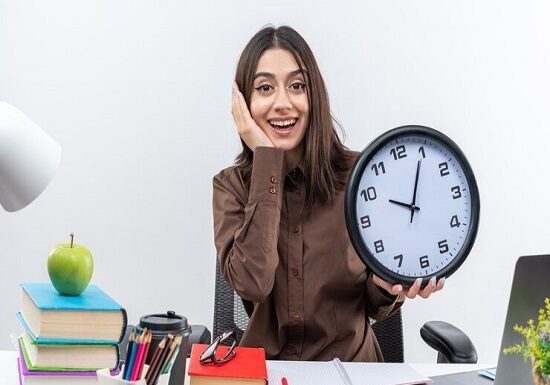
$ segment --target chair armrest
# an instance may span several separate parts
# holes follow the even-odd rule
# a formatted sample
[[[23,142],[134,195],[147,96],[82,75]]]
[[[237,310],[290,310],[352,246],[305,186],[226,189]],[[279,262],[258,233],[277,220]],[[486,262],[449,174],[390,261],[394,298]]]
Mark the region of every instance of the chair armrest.
[[[422,338],[427,344],[438,352],[438,362],[461,363],[477,363],[477,352],[469,337],[462,331],[456,327],[446,322],[440,321],[431,321],[424,324],[420,330],[420,334]]]

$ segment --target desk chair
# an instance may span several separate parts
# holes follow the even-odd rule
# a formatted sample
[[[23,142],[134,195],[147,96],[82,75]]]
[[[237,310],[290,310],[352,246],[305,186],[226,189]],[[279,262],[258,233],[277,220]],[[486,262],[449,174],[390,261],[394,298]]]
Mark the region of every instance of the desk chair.
[[[421,335],[424,341],[438,352],[438,362],[445,363],[477,363],[477,352],[469,337],[459,329],[448,323],[441,321],[429,321],[421,328]],[[218,259],[216,262],[215,299],[213,329],[213,337],[220,335],[225,331],[234,330],[239,343],[247,326],[249,317],[241,298],[229,285],[222,276]],[[400,309],[383,321],[370,321],[386,362],[404,362],[404,348],[401,309]]]

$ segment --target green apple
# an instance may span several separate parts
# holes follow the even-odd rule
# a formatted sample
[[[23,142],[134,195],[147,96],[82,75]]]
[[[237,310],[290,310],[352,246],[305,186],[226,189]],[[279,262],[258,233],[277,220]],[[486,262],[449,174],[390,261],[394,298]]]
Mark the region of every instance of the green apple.
[[[56,246],[49,255],[48,260],[48,273],[51,281],[56,290],[62,295],[75,296],[80,295],[87,287],[91,279],[93,272],[93,260],[92,255],[88,249],[80,244],[73,243],[74,235],[70,234],[71,239],[70,243],[63,243]]]

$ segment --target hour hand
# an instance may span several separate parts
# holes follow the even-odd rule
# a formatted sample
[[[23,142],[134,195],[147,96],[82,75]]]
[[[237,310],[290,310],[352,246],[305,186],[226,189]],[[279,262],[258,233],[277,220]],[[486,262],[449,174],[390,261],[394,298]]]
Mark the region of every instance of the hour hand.
[[[413,204],[397,201],[392,199],[389,199],[389,202],[393,203],[411,210],[418,211],[420,210],[420,207],[416,206],[411,205]],[[414,207],[414,210],[413,208]]]

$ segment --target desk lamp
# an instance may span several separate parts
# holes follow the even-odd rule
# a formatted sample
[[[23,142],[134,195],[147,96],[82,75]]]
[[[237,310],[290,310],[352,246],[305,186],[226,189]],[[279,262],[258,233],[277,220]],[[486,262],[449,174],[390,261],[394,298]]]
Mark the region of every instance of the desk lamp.
[[[60,162],[61,154],[61,147],[32,121],[14,106],[0,101],[0,203],[6,211],[13,212],[22,209],[38,197],[50,182]]]

